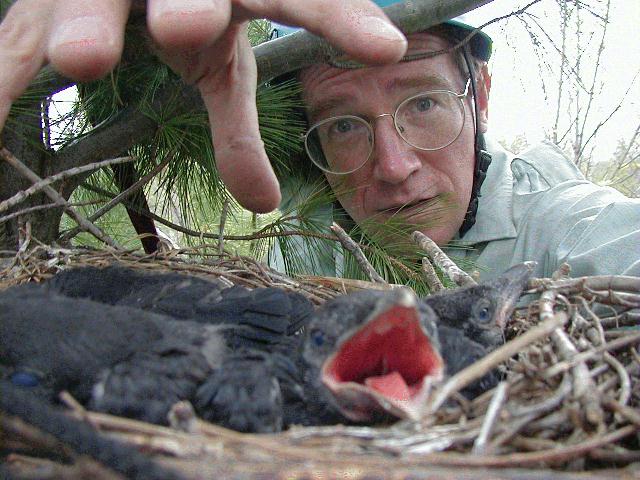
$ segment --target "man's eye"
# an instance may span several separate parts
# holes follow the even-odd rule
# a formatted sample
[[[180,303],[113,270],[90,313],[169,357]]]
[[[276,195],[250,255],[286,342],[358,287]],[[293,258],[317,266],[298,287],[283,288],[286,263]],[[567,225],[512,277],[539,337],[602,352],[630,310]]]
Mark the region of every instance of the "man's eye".
[[[352,121],[350,120],[345,119],[341,119],[334,122],[331,129],[338,133],[346,133],[350,132],[353,128],[354,126]]]
[[[415,100],[415,109],[419,112],[425,112],[432,108],[433,106],[433,100],[428,97],[421,97],[416,99]]]

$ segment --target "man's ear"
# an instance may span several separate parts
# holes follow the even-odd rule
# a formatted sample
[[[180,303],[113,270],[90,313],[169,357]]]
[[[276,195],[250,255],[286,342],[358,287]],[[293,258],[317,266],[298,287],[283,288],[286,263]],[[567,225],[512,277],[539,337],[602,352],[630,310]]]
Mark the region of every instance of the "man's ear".
[[[477,85],[476,87],[478,111],[479,115],[478,122],[480,131],[485,134],[488,129],[488,109],[489,97],[491,86],[491,76],[486,63],[484,63],[479,73],[477,80]]]

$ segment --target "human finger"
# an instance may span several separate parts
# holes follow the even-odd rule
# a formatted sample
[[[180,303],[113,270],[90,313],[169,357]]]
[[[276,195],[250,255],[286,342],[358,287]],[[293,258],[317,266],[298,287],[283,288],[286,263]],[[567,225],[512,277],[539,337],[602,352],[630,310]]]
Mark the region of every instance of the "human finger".
[[[124,32],[130,5],[129,0],[94,0],[90,2],[83,0],[66,0],[56,2],[48,41],[47,52],[50,63],[61,73],[76,80],[87,81],[102,77],[114,67],[121,57],[124,41]]]
[[[2,130],[13,101],[21,95],[35,76],[45,61],[45,41],[54,4],[54,0],[19,0],[8,10],[0,26],[0,130]]]
[[[400,60],[407,50],[407,38],[391,22],[381,9],[369,0],[336,1],[332,0],[232,0],[233,8],[233,18],[268,18],[277,22],[302,27],[317,35],[321,36],[356,60],[371,64],[391,63]]]
[[[277,208],[281,199],[278,181],[269,162],[260,136],[256,103],[256,86],[257,70],[253,53],[245,32],[246,26],[232,25],[215,46],[215,50],[221,54],[228,52],[229,58],[221,59],[226,68],[213,68],[197,83],[209,114],[217,168],[222,179],[231,193],[242,206],[254,212],[265,213]]]
[[[147,25],[152,36],[160,48],[169,51],[197,50],[207,47],[223,34],[229,24],[231,15],[231,5],[230,0],[148,0]]]

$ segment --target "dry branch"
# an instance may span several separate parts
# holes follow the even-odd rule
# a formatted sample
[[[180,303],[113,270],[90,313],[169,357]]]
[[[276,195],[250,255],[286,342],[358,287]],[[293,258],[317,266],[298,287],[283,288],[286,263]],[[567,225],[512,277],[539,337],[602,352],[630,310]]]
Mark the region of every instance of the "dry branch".
[[[349,236],[335,221],[330,228],[337,237],[343,247],[353,255],[360,267],[370,280],[376,283],[388,284],[385,279],[377,273],[364,254],[357,243],[352,239]]]
[[[46,186],[59,181],[69,178],[73,176],[92,171],[109,166],[130,162],[134,160],[134,157],[128,156],[108,160],[70,169],[48,177],[40,181],[35,183],[30,187],[1,202],[0,203],[0,212],[4,211],[25,200],[25,199],[41,190]]]
[[[165,158],[148,173],[135,182],[135,183],[112,199],[90,216],[89,220],[93,222],[101,217],[151,180],[166,167],[173,157],[169,153]],[[78,234],[80,230],[78,228],[74,228],[62,235],[58,240],[63,244]]]
[[[473,278],[457,266],[438,246],[435,242],[419,231],[415,231],[412,235],[412,239],[427,255],[432,262],[447,274],[447,276],[459,286],[475,285],[476,283]]]
[[[77,213],[73,208],[69,206],[67,201],[50,186],[44,185],[42,188],[47,196],[55,203],[59,203],[63,205],[65,210],[78,224],[81,229],[90,233],[99,240],[116,249],[120,249],[116,242],[103,232],[96,226]],[[42,182],[42,179],[27,167],[10,152],[4,146],[0,151],[0,156],[23,176],[34,183]]]

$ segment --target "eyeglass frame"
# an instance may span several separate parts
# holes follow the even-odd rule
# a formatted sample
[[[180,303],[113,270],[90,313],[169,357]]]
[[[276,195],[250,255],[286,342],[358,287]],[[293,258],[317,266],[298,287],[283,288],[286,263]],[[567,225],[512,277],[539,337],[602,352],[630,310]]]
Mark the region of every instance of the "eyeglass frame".
[[[447,144],[436,148],[428,148],[416,146],[407,140],[402,134],[396,120],[399,108],[407,102],[413,99],[424,95],[428,93],[444,93],[451,94],[459,100],[464,110],[464,100],[469,94],[471,83],[471,77],[468,77],[463,93],[457,93],[451,90],[442,89],[432,90],[426,90],[410,96],[402,100],[397,106],[394,113],[382,113],[374,117],[369,121],[362,117],[355,115],[340,115],[328,117],[313,124],[302,137],[303,138],[307,155],[314,164],[324,172],[336,175],[348,175],[362,168],[370,159],[375,147],[375,132],[373,122],[379,118],[389,116],[393,119],[394,127],[397,133],[402,140],[410,146],[422,151],[435,151],[443,149],[455,142],[460,136],[464,128],[466,115],[463,115],[463,120],[459,131],[455,137]],[[318,164],[310,153],[307,141],[310,133],[317,127],[330,121],[343,118],[348,118],[357,119],[365,123],[370,130],[372,139],[371,150],[367,158],[357,167],[349,171],[343,172],[334,172]]]

